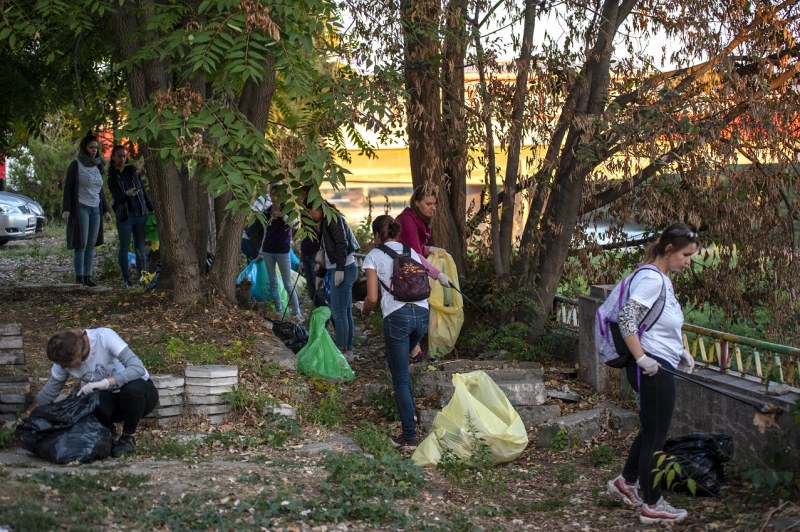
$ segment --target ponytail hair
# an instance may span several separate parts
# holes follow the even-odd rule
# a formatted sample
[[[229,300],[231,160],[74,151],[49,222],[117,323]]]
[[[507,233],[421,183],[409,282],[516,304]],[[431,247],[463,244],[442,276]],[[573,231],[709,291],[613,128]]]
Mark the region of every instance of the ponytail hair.
[[[672,245],[673,250],[681,249],[689,244],[698,242],[698,234],[693,228],[686,224],[680,223],[674,223],[665,229],[661,234],[657,242],[651,246],[647,251],[643,263],[651,263],[659,257],[665,255],[667,246]]]
[[[389,215],[380,215],[373,221],[372,226],[373,233],[381,244],[385,243],[388,239],[395,239],[400,235],[401,225],[397,222]]]

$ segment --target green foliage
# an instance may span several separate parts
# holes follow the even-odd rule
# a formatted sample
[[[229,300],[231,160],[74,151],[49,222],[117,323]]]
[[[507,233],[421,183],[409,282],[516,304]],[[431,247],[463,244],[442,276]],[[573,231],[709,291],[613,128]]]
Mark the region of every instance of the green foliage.
[[[11,447],[16,441],[15,437],[15,433],[13,429],[4,427],[0,427],[0,449]]]
[[[483,438],[479,437],[474,423],[468,412],[467,419],[466,435],[469,442],[469,455],[466,459],[460,457],[451,449],[444,446],[441,450],[441,457],[436,467],[450,483],[462,489],[478,489],[479,492],[488,497],[494,497],[502,493],[504,489],[500,475],[493,466],[492,453],[491,448]]]
[[[555,477],[559,482],[562,485],[570,484],[576,480],[578,476],[576,471],[574,465],[570,464],[566,464],[558,468],[555,473]]]
[[[58,518],[37,502],[29,501],[13,506],[5,505],[0,505],[0,520],[12,530],[55,530],[59,528],[59,522]]]
[[[165,351],[167,359],[176,360],[183,360],[190,364],[203,365],[213,364],[217,362],[220,354],[218,349],[212,345],[201,343],[194,343],[188,344],[182,339],[178,337],[172,337],[168,339]]]
[[[685,475],[681,466],[676,457],[665,453],[661,451],[655,453],[657,457],[656,467],[653,470],[653,486],[654,488],[661,484],[663,478],[666,482],[666,487],[671,490],[678,485],[685,485],[688,490],[692,495],[696,495],[697,484],[695,480]]]
[[[354,442],[366,452],[371,454],[377,458],[381,458],[385,456],[399,456],[397,452],[392,445],[391,441],[383,429],[367,421],[363,421],[358,427],[352,437]]]
[[[259,392],[253,393],[239,386],[234,386],[231,391],[224,393],[223,397],[233,411],[237,412],[254,411],[259,414],[262,412],[267,405],[271,405],[280,404],[277,400],[265,394]]]
[[[382,417],[388,421],[399,421],[400,417],[395,400],[393,388],[387,385],[381,389],[381,392],[373,394],[370,398],[370,404]]]
[[[300,413],[307,422],[329,428],[338,427],[347,417],[346,407],[339,391],[334,383],[321,379],[311,379],[308,381],[309,387],[309,394],[305,401],[300,405]]]
[[[168,460],[173,459],[185,459],[194,458],[201,443],[194,439],[186,439],[180,438],[174,435],[170,435],[160,440],[156,440],[145,433],[137,438],[137,454],[144,455],[149,455],[156,459]]]
[[[551,444],[552,449],[558,451],[562,451],[566,449],[568,445],[570,440],[568,431],[565,427],[561,427],[553,438]]]
[[[591,451],[589,458],[592,465],[596,467],[602,467],[611,464],[614,458],[614,451],[608,444],[602,444]]]

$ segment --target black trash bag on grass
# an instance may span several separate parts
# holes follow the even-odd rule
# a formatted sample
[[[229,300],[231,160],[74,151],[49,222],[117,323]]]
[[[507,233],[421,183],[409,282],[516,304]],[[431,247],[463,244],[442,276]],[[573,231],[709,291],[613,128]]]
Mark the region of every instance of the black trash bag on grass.
[[[273,333],[294,353],[299,352],[307,343],[309,336],[308,331],[298,324],[287,321],[272,321],[272,327]]]
[[[683,473],[681,480],[677,479],[669,489],[673,491],[688,491],[685,480],[691,477],[696,483],[696,495],[703,496],[721,497],[721,489],[726,483],[723,467],[724,463],[732,459],[734,451],[733,438],[729,435],[717,433],[695,432],[676,439],[666,440],[663,451],[667,456],[661,468],[663,470],[671,463],[676,462],[680,465]],[[666,474],[662,479],[662,488],[667,490],[666,479]]]
[[[104,425],[92,414],[99,404],[100,398],[98,392],[82,396],[73,394],[61,401],[36,408],[28,418],[22,420],[16,429],[16,437],[24,449],[48,461],[58,464],[64,464],[77,461],[83,463],[105,458],[110,456],[113,443],[113,437],[110,429]]]

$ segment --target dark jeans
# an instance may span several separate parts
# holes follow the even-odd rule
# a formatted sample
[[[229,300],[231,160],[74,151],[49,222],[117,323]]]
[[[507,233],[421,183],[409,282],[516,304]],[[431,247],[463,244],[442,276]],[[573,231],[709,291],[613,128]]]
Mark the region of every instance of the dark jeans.
[[[415,406],[413,398],[409,368],[409,352],[427,332],[429,320],[429,312],[427,308],[408,303],[403,307],[386,316],[383,321],[386,356],[387,363],[391,373],[396,403],[400,414],[403,436],[405,440],[416,440],[415,419],[414,421]]]
[[[344,281],[337,287],[331,281],[330,294],[331,310],[335,333],[335,343],[338,348],[343,351],[350,351],[353,347],[353,342],[354,322],[351,309],[352,305],[352,287],[357,276],[357,265],[354,263],[344,267]]]
[[[661,498],[661,486],[653,486],[653,469],[657,466],[658,457],[655,453],[662,450],[671,424],[676,398],[675,376],[664,371],[660,371],[654,376],[647,376],[641,373],[632,356],[626,367],[626,376],[631,387],[639,393],[639,413],[641,428],[630,449],[622,474],[626,481],[632,483],[639,480],[643,501],[647,504],[655,504]],[[648,354],[663,366],[669,364],[654,356]]]
[[[116,221],[116,225],[119,238],[118,264],[122,274],[123,280],[127,283],[131,281],[130,276],[130,271],[128,265],[128,255],[131,237],[133,237],[135,254],[135,258],[137,270],[140,275],[146,268],[146,260],[144,252],[146,214],[139,215],[129,215],[126,221]]]
[[[158,401],[158,391],[151,380],[136,379],[121,387],[118,393],[107,391],[100,391],[100,403],[94,413],[100,422],[109,427],[118,422],[123,422],[123,434],[134,434],[141,418],[153,411]]]

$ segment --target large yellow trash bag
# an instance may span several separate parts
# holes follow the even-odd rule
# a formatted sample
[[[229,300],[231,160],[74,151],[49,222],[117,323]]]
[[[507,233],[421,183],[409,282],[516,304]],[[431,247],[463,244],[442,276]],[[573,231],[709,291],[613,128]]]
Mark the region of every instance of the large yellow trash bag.
[[[464,321],[463,304],[463,298],[459,292],[451,288],[445,288],[437,281],[431,279],[431,294],[428,300],[430,308],[428,334],[428,355],[435,359],[439,359],[451,352],[455,345]],[[427,258],[432,265],[446,274],[450,279],[453,285],[460,289],[456,266],[451,256],[446,251],[430,253]]]
[[[412,456],[412,460],[419,466],[435,466],[441,458],[442,450],[448,448],[459,458],[466,460],[473,454],[475,447],[475,438],[482,439],[490,448],[490,461],[494,464],[512,461],[519,456],[528,444],[527,432],[520,417],[502,391],[484,371],[475,371],[469,373],[453,375],[454,394],[451,400],[434,418],[432,431],[419,445]]]

